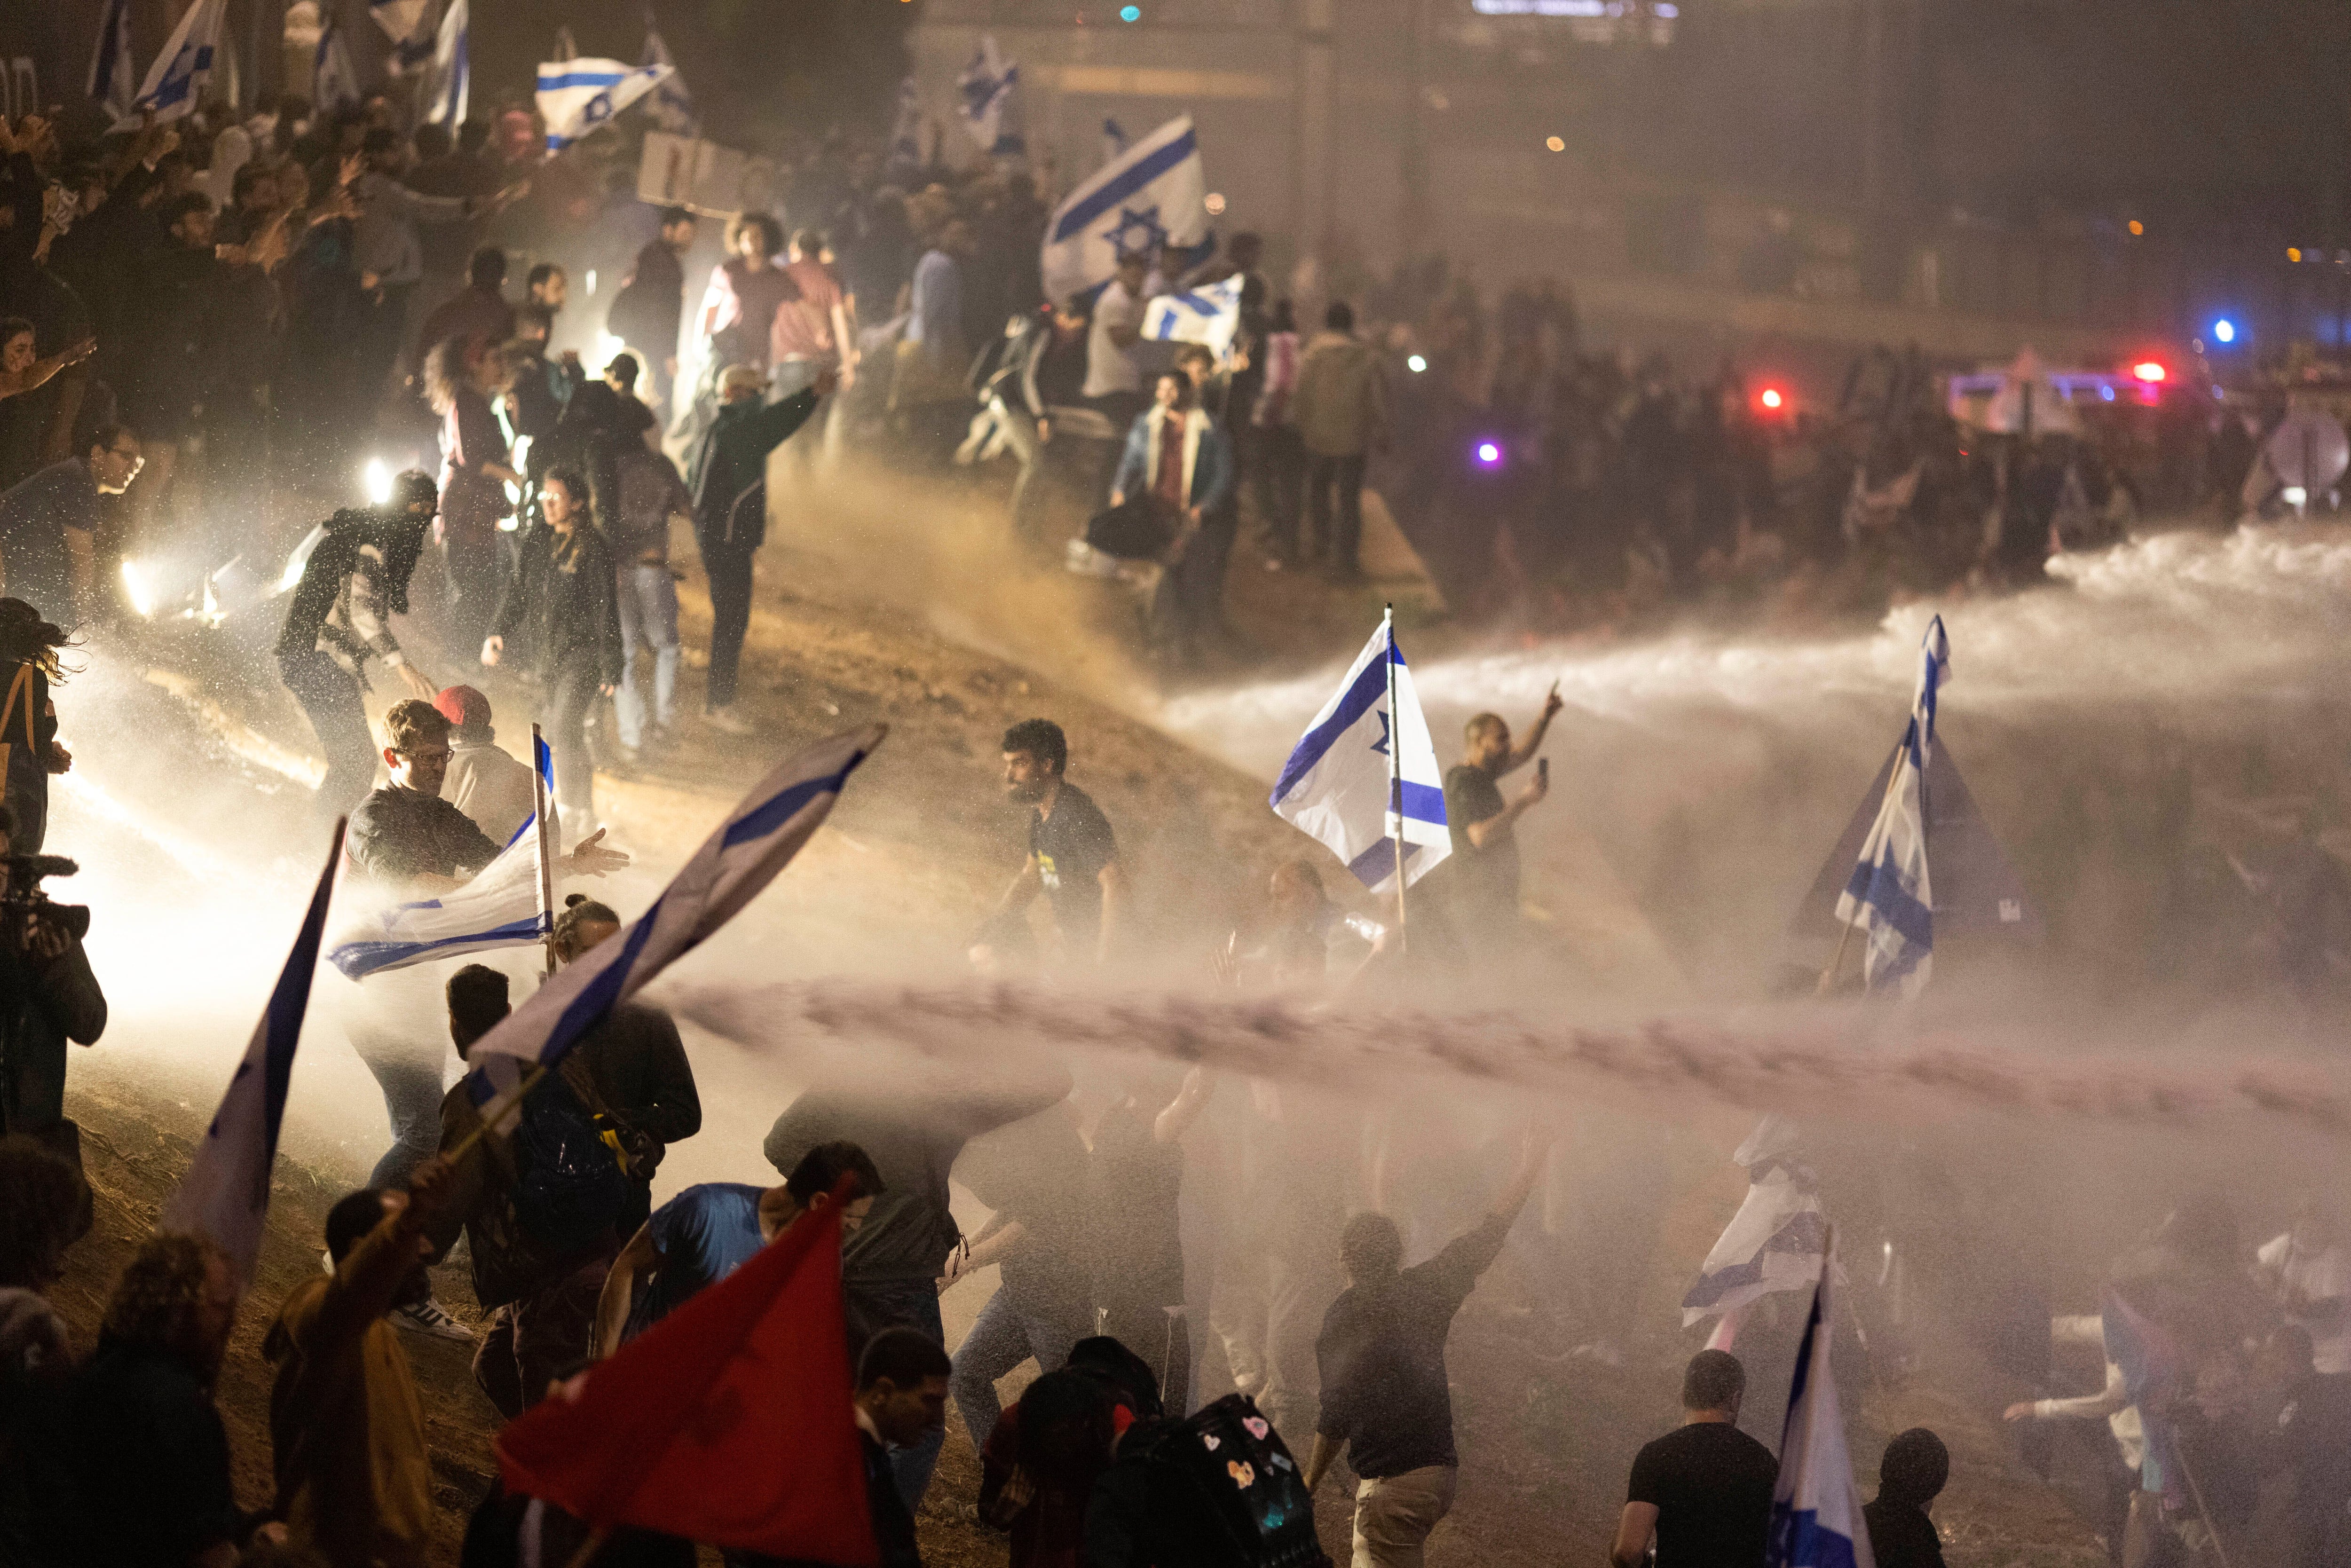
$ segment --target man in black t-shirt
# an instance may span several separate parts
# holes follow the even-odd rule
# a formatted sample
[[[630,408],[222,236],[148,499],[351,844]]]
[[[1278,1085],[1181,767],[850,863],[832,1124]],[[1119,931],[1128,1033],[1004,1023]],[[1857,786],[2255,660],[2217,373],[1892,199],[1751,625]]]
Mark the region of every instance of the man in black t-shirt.
[[[1103,962],[1116,948],[1125,911],[1127,889],[1113,828],[1092,799],[1066,780],[1067,742],[1061,727],[1048,719],[1029,719],[1009,727],[1002,739],[1006,791],[1011,801],[1029,807],[1028,859],[998,906],[972,955],[976,962],[999,943],[1017,940],[1022,913],[1041,891],[1047,895],[1067,958],[1085,965]]]
[[[1509,725],[1495,713],[1479,713],[1466,725],[1464,758],[1445,774],[1444,791],[1453,863],[1444,873],[1463,940],[1474,947],[1514,931],[1520,923],[1520,862],[1514,833],[1515,821],[1548,795],[1548,773],[1542,771],[1512,800],[1505,800],[1498,779],[1533,759],[1562,703],[1554,687],[1525,741],[1514,746]]]
[[[1700,1351],[1687,1365],[1682,1397],[1686,1416],[1682,1427],[1645,1446],[1636,1457],[1611,1556],[1614,1568],[1639,1568],[1653,1535],[1656,1544],[1656,1568],[1763,1568],[1778,1463],[1769,1449],[1735,1425],[1746,1382],[1743,1366],[1726,1351]]]
[[[1354,1563],[1361,1568],[1419,1568],[1426,1537],[1452,1505],[1458,1472],[1445,1352],[1452,1320],[1500,1248],[1546,1162],[1548,1136],[1530,1130],[1515,1173],[1484,1221],[1424,1263],[1401,1270],[1402,1241],[1393,1220],[1379,1213],[1360,1213],[1348,1221],[1340,1248],[1349,1284],[1327,1312],[1316,1347],[1321,1383],[1321,1413],[1305,1480],[1311,1493],[1346,1446],[1359,1483],[1354,1518]]]

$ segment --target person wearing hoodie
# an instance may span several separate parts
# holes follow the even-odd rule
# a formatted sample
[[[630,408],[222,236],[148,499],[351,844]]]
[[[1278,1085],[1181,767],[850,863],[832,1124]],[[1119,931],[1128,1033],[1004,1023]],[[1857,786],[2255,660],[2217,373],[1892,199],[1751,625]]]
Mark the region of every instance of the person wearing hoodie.
[[[381,507],[339,509],[299,548],[301,572],[275,651],[283,681],[308,716],[329,764],[315,801],[316,815],[322,823],[347,813],[367,794],[374,778],[378,752],[362,702],[367,661],[372,657],[395,673],[412,694],[430,702],[438,693],[435,684],[409,662],[389,627],[389,616],[408,612],[407,589],[427,530],[438,508],[439,490],[431,476],[413,469],[395,479],[392,501]]]
[[[1928,1506],[1943,1489],[1950,1472],[1948,1448],[1932,1430],[1915,1427],[1890,1439],[1882,1458],[1879,1493],[1863,1511],[1874,1558],[1879,1568],[1944,1568],[1939,1536],[1928,1514]]]
[[[1325,329],[1309,342],[1300,364],[1290,413],[1307,460],[1308,556],[1329,553],[1331,575],[1342,580],[1360,578],[1361,497],[1368,454],[1376,445],[1384,445],[1389,431],[1388,396],[1383,371],[1373,347],[1355,337],[1353,310],[1343,301],[1332,304],[1325,314]]]

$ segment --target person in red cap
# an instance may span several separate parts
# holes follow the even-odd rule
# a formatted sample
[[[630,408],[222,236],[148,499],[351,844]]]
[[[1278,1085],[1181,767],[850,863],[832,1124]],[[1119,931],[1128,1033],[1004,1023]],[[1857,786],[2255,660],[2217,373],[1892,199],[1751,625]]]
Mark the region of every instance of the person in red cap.
[[[461,685],[444,688],[435,698],[435,707],[450,721],[452,754],[442,792],[495,843],[507,844],[535,810],[531,767],[496,744],[490,703],[476,688]],[[549,827],[557,830],[560,824],[550,804]]]

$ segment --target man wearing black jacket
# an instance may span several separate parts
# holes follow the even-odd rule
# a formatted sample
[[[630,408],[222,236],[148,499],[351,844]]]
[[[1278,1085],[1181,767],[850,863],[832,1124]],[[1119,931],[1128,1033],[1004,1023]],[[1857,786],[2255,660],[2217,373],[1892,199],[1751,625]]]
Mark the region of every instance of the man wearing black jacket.
[[[616,690],[622,666],[614,569],[609,545],[589,522],[588,485],[579,470],[560,465],[546,475],[541,492],[543,517],[520,538],[517,565],[480,657],[486,667],[501,664],[508,638],[521,638],[524,654],[539,678],[555,768],[558,801],[563,815],[579,831],[593,821],[592,766],[584,727],[593,704]]]
[[[705,714],[712,727],[727,734],[748,735],[749,726],[732,713],[739,662],[749,617],[755,554],[765,537],[767,504],[767,456],[809,419],[820,400],[838,384],[838,371],[826,368],[809,389],[768,407],[760,402],[765,379],[755,366],[730,365],[720,377],[721,405],[716,419],[694,454],[687,476],[698,549],[708,579],[714,616]]]
[[[392,500],[381,507],[340,509],[305,543],[302,571],[275,650],[282,677],[312,724],[329,764],[314,805],[321,822],[349,812],[367,792],[376,771],[377,751],[360,697],[369,687],[363,669],[371,656],[395,672],[412,694],[430,702],[438,692],[433,681],[408,662],[388,625],[389,615],[406,612],[409,580],[438,504],[438,489],[430,475],[413,469],[395,480]]]
[[[606,329],[642,358],[652,377],[657,402],[667,399],[678,370],[677,357],[684,284],[681,257],[693,247],[697,220],[687,209],[672,207],[663,213],[657,239],[647,244],[638,254],[609,311]]]

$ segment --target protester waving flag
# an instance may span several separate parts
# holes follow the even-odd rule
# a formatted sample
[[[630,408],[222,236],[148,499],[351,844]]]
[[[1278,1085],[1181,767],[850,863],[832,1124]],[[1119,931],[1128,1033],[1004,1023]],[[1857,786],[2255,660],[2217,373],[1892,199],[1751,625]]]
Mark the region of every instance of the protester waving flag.
[[[425,87],[426,121],[455,127],[464,124],[469,106],[469,0],[451,0],[440,21]]]
[[[226,0],[193,0],[155,61],[134,102],[135,110],[151,114],[159,124],[185,116],[193,111],[215,66]]]
[[[1019,68],[1017,62],[1005,61],[992,35],[982,36],[973,58],[958,78],[959,116],[982,150],[994,156],[1018,156],[1026,152],[1019,100]]]
[[[99,30],[88,82],[88,97],[107,110],[118,122],[133,117],[137,93],[131,51],[131,0],[110,0]]]
[[[662,131],[688,138],[698,134],[698,122],[690,95],[657,27],[651,8],[646,9],[646,35],[640,65],[648,68],[668,68],[670,72],[655,88],[648,111]]]
[[[1778,1115],[1766,1115],[1732,1156],[1747,1171],[1750,1185],[1746,1197],[1708,1255],[1683,1302],[1685,1327],[1719,1314],[1734,1332],[1737,1315],[1760,1296],[1801,1288],[1818,1277],[1823,1263],[1827,1232],[1813,1172],[1794,1158],[1798,1135],[1795,1124]]]
[[[778,875],[825,820],[849,776],[884,738],[885,727],[874,725],[837,737],[784,761],[755,789],[677,873],[653,904],[617,938],[601,944],[562,970],[470,1049],[472,1097],[478,1106],[519,1090],[525,1063],[551,1069],[604,1015],[724,925]],[[491,1114],[494,1125],[506,1120],[503,1111]]]
[[[294,945],[257,1027],[186,1173],[161,1210],[159,1229],[208,1235],[233,1262],[240,1288],[251,1282],[265,1227],[273,1167],[295,1054],[319,958],[335,875],[341,853],[344,823],[338,820],[328,856]]]
[[[438,898],[400,904],[362,915],[328,946],[327,957],[336,969],[354,982],[377,973],[499,947],[524,945],[545,938],[551,916],[539,904],[536,812],[522,822],[498,857],[461,887]],[[534,737],[536,765],[543,783],[542,799],[555,798],[551,754],[545,738]]]
[[[674,75],[674,67],[664,65],[629,67],[617,60],[584,57],[542,64],[538,71],[536,102],[547,130],[547,146],[550,157],[601,127]]]
[[[1924,634],[1911,716],[1884,802],[1837,905],[1836,919],[1867,934],[1864,977],[1870,990],[1898,984],[1906,996],[1916,994],[1930,976],[1933,938],[1933,909],[1925,822],[1927,770],[1933,752],[1938,688],[1949,676],[1949,646],[1941,617],[1935,616]]]
[[[1855,1484],[1832,1368],[1834,1244],[1823,1260],[1803,1338],[1799,1344],[1782,1439],[1765,1557],[1766,1568],[1876,1568],[1872,1546]]]
[[[1390,620],[1384,622],[1288,758],[1270,797],[1272,810],[1334,852],[1367,888],[1381,894],[1395,886],[1397,830],[1400,822],[1408,886],[1451,853],[1442,786],[1433,744]]]
[[[1196,136],[1189,116],[1179,117],[1160,127],[1077,187],[1052,215],[1042,250],[1042,271],[1048,295],[1056,299],[1094,292],[1113,278],[1121,253],[1156,253],[1166,244],[1204,258],[1214,250],[1206,207],[1207,183]]]
[[[1242,279],[1238,274],[1228,279],[1152,299],[1146,309],[1142,336],[1152,340],[1201,343],[1210,348],[1220,359],[1228,352],[1239,327]]]
[[[700,1291],[564,1391],[538,1404],[499,1433],[496,1445],[507,1490],[549,1502],[600,1530],[642,1528],[742,1553],[856,1568],[878,1565],[855,1416],[841,1285],[841,1221],[846,1186],[830,1205],[804,1215],[725,1280]]]

